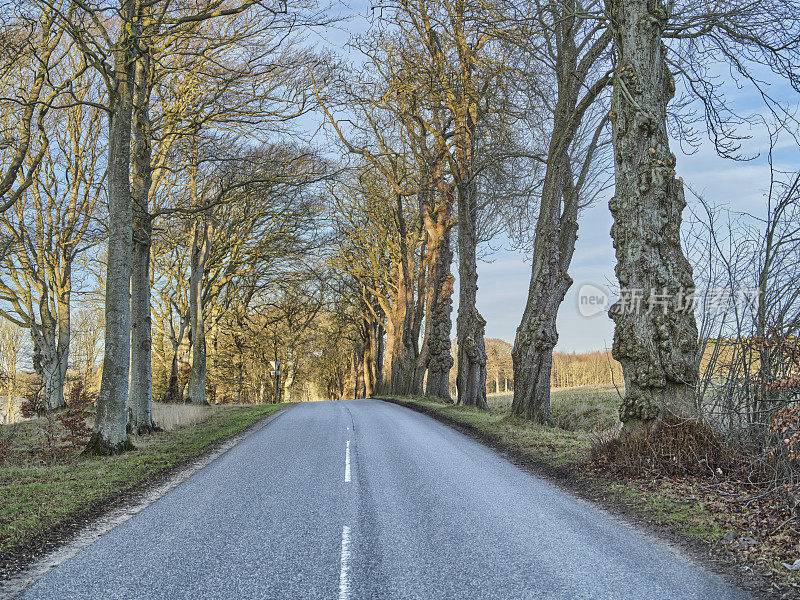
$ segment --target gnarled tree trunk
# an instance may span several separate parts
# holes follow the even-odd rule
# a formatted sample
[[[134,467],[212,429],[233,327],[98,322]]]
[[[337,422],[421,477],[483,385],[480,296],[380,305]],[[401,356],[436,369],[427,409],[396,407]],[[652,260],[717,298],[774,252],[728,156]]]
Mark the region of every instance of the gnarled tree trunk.
[[[565,147],[549,161],[542,192],[542,196],[534,246],[532,273],[526,306],[512,352],[515,385],[512,406],[512,414],[543,424],[550,424],[550,391],[553,350],[558,340],[556,321],[559,308],[572,282],[567,270],[571,261],[576,241],[578,203],[576,194],[570,193],[572,176]]]
[[[430,257],[430,272],[428,277],[426,334],[427,348],[427,370],[426,395],[450,401],[449,379],[450,371],[454,363],[451,353],[452,301],[453,288],[455,279],[450,272],[453,254],[450,244],[450,233],[452,222],[452,186],[443,184],[439,175],[437,179],[438,184],[433,193],[439,193],[439,201],[435,206],[429,205],[422,208],[423,219],[429,239]]]
[[[670,153],[666,123],[667,105],[675,91],[675,84],[665,59],[666,50],[661,38],[669,14],[662,0],[608,0],[614,29],[617,57],[612,113],[616,184],[615,197],[609,202],[614,221],[611,232],[617,257],[616,271],[621,290],[620,300],[611,307],[610,314],[616,325],[612,354],[622,364],[626,387],[625,397],[620,408],[620,417],[627,429],[636,429],[651,422],[667,411],[694,411],[694,386],[698,377],[696,362],[698,332],[693,311],[685,306],[685,294],[693,289],[692,270],[681,248],[680,236],[681,214],[685,206],[682,180],[676,179],[674,154]],[[637,295],[642,295],[641,306],[637,307]]]
[[[488,409],[486,394],[486,353],[484,339],[485,321],[479,313],[476,306],[477,292],[477,259],[476,252],[477,186],[474,180],[458,188],[458,225],[459,269],[459,307],[457,319],[457,347],[458,369],[456,381],[458,396],[458,404]]]
[[[397,292],[392,306],[383,306],[387,316],[387,334],[386,351],[382,377],[382,393],[394,395],[407,395],[412,391],[417,349],[414,337],[414,257],[409,250],[407,242],[407,228],[403,214],[402,199],[398,193],[396,200],[396,217],[398,224],[398,233],[400,241],[400,259],[395,266],[398,274]]]
[[[573,177],[571,152],[574,148],[585,113],[609,83],[609,76],[603,75],[593,82],[587,81],[593,73],[593,68],[612,40],[607,30],[595,38],[593,32],[582,38],[586,29],[577,3],[568,1],[550,5],[544,10],[552,21],[543,33],[553,45],[557,56],[554,73],[557,85],[546,168],[535,235],[531,278],[526,306],[516,337],[512,353],[515,385],[512,414],[540,423],[550,423],[550,394],[553,351],[558,339],[556,324],[558,310],[573,281],[568,273],[576,242],[579,198],[596,149],[599,137],[607,122],[602,119],[582,159],[577,178]]]

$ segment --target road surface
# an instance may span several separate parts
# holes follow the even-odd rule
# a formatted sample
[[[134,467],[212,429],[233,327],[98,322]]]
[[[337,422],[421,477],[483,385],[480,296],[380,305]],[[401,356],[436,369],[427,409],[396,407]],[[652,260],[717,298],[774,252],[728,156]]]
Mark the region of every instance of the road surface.
[[[665,546],[629,528],[602,511],[522,471],[488,449],[436,421],[404,408],[374,400],[299,404],[251,436],[160,499],[36,582],[22,597],[27,600],[242,599],[578,599],[621,600],[744,599],[749,597]]]

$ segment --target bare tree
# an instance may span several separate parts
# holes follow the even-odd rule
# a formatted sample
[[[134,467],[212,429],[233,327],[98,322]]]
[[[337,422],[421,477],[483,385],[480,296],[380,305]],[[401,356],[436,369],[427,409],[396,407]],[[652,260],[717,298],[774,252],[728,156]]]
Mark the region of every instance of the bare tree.
[[[63,387],[67,369],[70,340],[70,301],[73,289],[73,265],[86,250],[99,242],[100,234],[95,223],[100,207],[103,178],[103,145],[101,141],[101,112],[95,109],[87,110],[75,106],[51,113],[48,123],[54,131],[55,138],[36,171],[36,180],[12,208],[0,217],[0,230],[14,242],[10,252],[0,258],[0,301],[7,303],[7,308],[0,306],[0,314],[31,331],[34,349],[34,368],[43,380],[45,402],[53,409],[64,405]],[[86,76],[77,80],[73,90],[75,97],[88,102],[94,98],[94,80]]]
[[[240,9],[219,18],[185,22],[180,26],[166,24],[148,12],[145,17],[136,74],[133,129],[134,135],[133,185],[132,344],[130,391],[129,396],[131,429],[144,434],[154,427],[151,412],[152,403],[150,283],[150,253],[153,219],[180,208],[163,204],[160,190],[170,169],[173,147],[182,137],[194,135],[201,126],[207,130],[219,128],[242,135],[258,137],[285,126],[283,122],[304,113],[307,93],[303,81],[301,65],[306,66],[312,62],[309,52],[296,49],[293,31],[309,24],[298,18],[298,12],[307,6],[303,2],[293,4],[292,11],[259,11]],[[155,110],[150,109],[155,95]]]
[[[7,320],[0,318],[0,377],[1,389],[5,391],[5,401],[0,403],[0,424],[6,424],[13,423],[17,415],[15,407],[15,398],[18,366],[24,346],[24,329]]]
[[[606,118],[597,116],[599,100],[611,80],[609,53],[611,32],[591,15],[597,3],[590,3],[571,2],[535,2],[531,7],[532,33],[522,55],[539,69],[545,67],[545,73],[528,78],[534,114],[545,113],[547,137],[544,175],[541,187],[532,257],[532,274],[526,306],[517,334],[513,351],[515,376],[513,414],[542,423],[549,423],[550,381],[553,351],[558,339],[556,324],[558,310],[572,281],[568,273],[577,237],[579,208],[592,199],[591,179],[594,165],[605,141]]]
[[[103,106],[109,116],[108,179],[109,215],[109,237],[107,254],[105,352],[103,373],[98,400],[94,434],[86,449],[86,453],[115,454],[131,447],[127,437],[128,397],[131,351],[131,312],[130,291],[132,267],[133,213],[131,198],[131,146],[134,103],[139,105],[137,123],[146,127],[142,112],[147,105],[146,98],[135,94],[137,68],[143,76],[147,70],[146,60],[138,60],[148,54],[155,37],[169,32],[177,35],[208,21],[244,13],[282,15],[291,20],[285,2],[273,3],[251,0],[229,3],[209,2],[191,6],[143,3],[133,0],[120,0],[119,4],[80,3],[80,10],[58,12],[67,31],[90,65],[95,67],[103,78],[107,89],[106,101]],[[137,194],[145,194],[147,175],[137,180]],[[148,388],[146,378],[136,374],[137,387]],[[147,329],[145,321],[137,331],[137,335]],[[46,0],[37,0],[45,6],[53,6]],[[141,298],[133,305],[143,307]],[[143,427],[150,426],[145,415]],[[135,164],[145,165],[143,158]],[[147,406],[146,393],[143,405]],[[144,386],[137,386],[144,379]]]
[[[422,193],[416,165],[395,106],[383,100],[392,90],[386,74],[374,63],[359,70],[343,68],[340,64],[333,67],[341,72],[332,74],[323,93],[323,86],[317,81],[317,99],[334,131],[347,153],[369,164],[373,170],[367,177],[366,188],[372,187],[372,201],[380,197],[385,206],[380,208],[373,203],[370,209],[381,213],[381,218],[387,219],[398,245],[391,257],[393,285],[391,294],[386,295],[370,291],[380,303],[386,320],[386,352],[379,386],[382,393],[405,395],[418,392],[422,375],[416,375],[420,353],[417,317],[417,307],[424,308],[424,297],[418,294],[417,277],[420,273],[414,252],[422,241],[416,220],[410,220],[405,205],[408,197]],[[382,185],[376,182],[376,176],[382,178],[391,191],[389,195],[374,192]],[[367,38],[361,48],[366,55],[381,50],[369,46],[375,39]]]
[[[798,211],[800,207],[800,175],[796,172],[782,172],[773,165],[772,155],[778,136],[771,131],[770,177],[765,194],[764,213],[739,213],[715,207],[699,194],[695,214],[695,227],[687,235],[692,261],[704,291],[695,301],[700,327],[700,350],[697,358],[701,377],[696,394],[699,410],[730,431],[751,426],[764,431],[779,410],[795,399],[794,386],[781,384],[791,383],[794,368],[785,350],[794,344],[800,324],[800,295],[794,282],[800,247],[798,243]]]
[[[440,0],[398,1],[383,2],[382,8],[391,13],[385,23],[391,23],[392,31],[383,33],[394,40],[385,46],[405,58],[405,75],[414,75],[410,83],[398,82],[403,102],[425,102],[421,109],[434,109],[446,126],[439,128],[424,126],[432,120],[417,120],[427,134],[439,140],[431,145],[442,155],[452,182],[457,212],[459,271],[459,312],[457,322],[458,354],[458,403],[487,408],[485,396],[486,358],[483,338],[485,322],[476,309],[477,283],[477,255],[479,215],[482,208],[480,178],[483,171],[498,158],[491,145],[498,124],[508,125],[504,78],[510,74],[507,49],[501,43],[507,21],[494,3]],[[378,65],[385,61],[385,53],[373,61]],[[419,91],[415,98],[411,90],[416,87]]]
[[[34,182],[38,166],[47,152],[48,140],[46,119],[49,111],[74,77],[79,76],[88,67],[84,64],[71,72],[60,67],[70,54],[70,44],[65,40],[62,15],[71,16],[75,10],[75,5],[68,0],[62,0],[42,6],[5,0],[0,5],[2,12],[0,47],[3,56],[0,60],[0,214],[11,207]]]
[[[254,151],[235,147],[227,151],[228,158],[212,168],[201,168],[200,150],[190,141],[186,205],[201,208],[200,212],[187,218],[190,237],[188,317],[192,348],[192,374],[189,382],[188,401],[206,404],[206,335],[208,318],[212,327],[221,318],[233,287],[245,284],[247,278],[260,271],[267,273],[279,263],[290,263],[305,255],[313,245],[315,203],[309,189],[324,173],[324,167],[313,154],[288,147],[266,146]],[[217,160],[225,155],[216,141],[211,147]]]
[[[357,288],[342,288],[352,311],[370,323],[385,322],[386,336],[386,353],[379,389],[381,393],[407,394],[412,390],[416,358],[419,354],[419,329],[415,327],[415,309],[420,299],[419,291],[414,284],[425,267],[417,255],[425,239],[412,194],[398,194],[397,180],[389,179],[370,163],[348,180],[341,179],[331,191],[335,204],[331,218],[337,237],[337,247],[331,259],[333,267],[358,281]],[[365,334],[373,335],[365,324]],[[376,343],[369,341],[370,350]],[[396,169],[402,170],[403,162]]]

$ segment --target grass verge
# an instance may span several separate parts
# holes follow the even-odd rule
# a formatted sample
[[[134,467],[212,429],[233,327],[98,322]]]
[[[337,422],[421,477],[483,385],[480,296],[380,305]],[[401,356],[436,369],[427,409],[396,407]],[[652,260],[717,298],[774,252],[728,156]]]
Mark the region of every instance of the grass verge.
[[[58,464],[19,464],[0,467],[0,576],[13,563],[18,563],[29,554],[35,554],[36,547],[50,534],[58,534],[70,524],[87,519],[113,500],[159,478],[210,450],[224,440],[244,430],[286,405],[262,405],[243,407],[215,407],[210,418],[194,426],[157,433],[136,440],[137,449],[122,455],[108,458],[91,458],[75,455]]]
[[[800,598],[800,574],[784,567],[800,557],[800,533],[792,527],[794,518],[779,501],[755,494],[746,485],[720,477],[664,477],[634,476],[611,472],[591,462],[589,458],[592,439],[612,433],[610,411],[615,411],[618,400],[614,390],[559,390],[551,396],[552,414],[571,419],[571,430],[539,426],[510,416],[509,401],[489,398],[490,410],[486,411],[444,403],[425,397],[402,397],[385,399],[429,415],[501,451],[519,466],[546,477],[573,493],[596,502],[664,539],[681,546],[695,558],[755,594],[765,598]],[[591,413],[580,415],[583,406]]]

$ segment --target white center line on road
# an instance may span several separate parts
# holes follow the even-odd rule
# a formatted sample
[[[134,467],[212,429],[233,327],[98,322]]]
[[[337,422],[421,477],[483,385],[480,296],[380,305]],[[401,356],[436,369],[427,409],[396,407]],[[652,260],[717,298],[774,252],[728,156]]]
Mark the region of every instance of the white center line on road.
[[[347,483],[351,481],[350,455],[350,442],[349,439],[346,443],[345,464],[345,472],[344,481]]]
[[[343,526],[342,530],[341,551],[340,573],[339,582],[339,600],[349,600],[350,596],[350,589],[349,572],[350,568],[349,563],[351,554],[350,551],[350,526]]]

